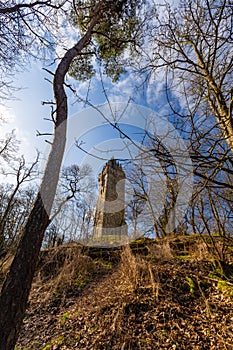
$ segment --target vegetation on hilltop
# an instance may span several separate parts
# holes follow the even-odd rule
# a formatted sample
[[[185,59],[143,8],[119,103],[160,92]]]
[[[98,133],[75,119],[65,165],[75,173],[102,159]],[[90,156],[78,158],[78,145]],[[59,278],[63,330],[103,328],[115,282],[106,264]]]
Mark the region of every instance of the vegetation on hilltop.
[[[80,245],[67,245],[42,251],[30,298],[29,305],[16,349],[20,350],[79,349],[164,349],[231,349],[233,338],[232,326],[233,312],[233,261],[232,246],[229,246],[229,262],[227,275],[223,275],[216,265],[201,237],[180,237],[159,242],[154,240],[141,240],[121,249],[116,249],[113,254],[106,249],[84,251]]]

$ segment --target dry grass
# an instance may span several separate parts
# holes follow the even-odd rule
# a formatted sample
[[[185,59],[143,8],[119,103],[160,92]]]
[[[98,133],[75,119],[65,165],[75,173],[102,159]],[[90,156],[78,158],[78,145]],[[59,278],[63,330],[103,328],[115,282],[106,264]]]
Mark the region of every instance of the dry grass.
[[[148,248],[151,259],[156,261],[156,260],[161,262],[162,261],[167,261],[171,260],[174,256],[174,252],[172,248],[171,247],[169,240],[163,240],[161,241],[160,241],[155,244],[148,246]]]
[[[80,249],[76,249],[75,247],[69,247],[62,250],[62,246],[58,248],[50,250],[45,252],[44,256],[41,257],[37,273],[34,279],[33,288],[38,291],[38,295],[43,295],[43,302],[50,302],[58,304],[62,304],[70,296],[78,296],[84,288],[96,274],[101,273],[101,266],[100,266],[88,256],[82,255]]]
[[[138,255],[134,255],[129,245],[127,245],[123,250],[121,256],[120,270],[121,274],[121,278],[122,284],[124,284],[130,291],[134,293],[140,290],[145,289],[151,289],[154,295],[158,298],[159,288],[159,280],[158,275],[155,270],[150,261],[146,258],[142,256]]]
[[[210,254],[207,245],[203,241],[201,242],[197,242],[192,250],[192,257],[197,260],[205,260],[210,258]]]
[[[68,350],[79,349],[90,350],[116,350],[120,349],[131,350],[177,349],[182,350],[196,350],[200,349],[207,350],[230,349],[233,342],[233,335],[231,323],[233,318],[233,300],[229,292],[231,284],[221,284],[221,288],[225,290],[225,294],[218,287],[218,281],[208,275],[214,272],[213,264],[208,260],[203,243],[199,240],[191,244],[183,244],[184,249],[192,256],[184,260],[176,257],[181,253],[174,250],[174,242],[166,241],[147,243],[148,253],[144,254],[133,251],[128,244],[122,251],[120,262],[111,267],[110,261],[99,258],[92,259],[75,250],[65,249],[66,253],[60,247],[50,252],[42,259],[38,274],[31,294],[31,302],[18,345],[20,350],[29,350],[55,349]],[[39,287],[45,289],[49,287],[54,298],[64,298],[58,305],[51,304],[47,310],[37,303],[37,299],[44,300],[43,293],[37,291]],[[199,256],[195,257],[197,246],[200,251]],[[194,285],[191,290],[190,285],[192,281]],[[80,285],[84,279],[84,286]]]

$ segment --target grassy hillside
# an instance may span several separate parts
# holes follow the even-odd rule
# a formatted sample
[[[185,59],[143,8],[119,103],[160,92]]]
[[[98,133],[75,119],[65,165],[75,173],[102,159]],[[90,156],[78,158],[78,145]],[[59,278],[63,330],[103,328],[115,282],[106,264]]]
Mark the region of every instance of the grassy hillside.
[[[31,294],[28,309],[16,350],[94,349],[103,350],[118,349],[122,350],[153,349],[233,349],[233,276],[231,264],[233,258],[230,243],[226,249],[216,237],[215,242],[219,251],[224,248],[229,264],[224,266],[224,274],[211,253],[202,239],[195,237],[183,237],[160,242],[149,240],[140,240],[122,249],[108,250],[98,248],[86,250],[77,245],[69,245],[42,251]]]

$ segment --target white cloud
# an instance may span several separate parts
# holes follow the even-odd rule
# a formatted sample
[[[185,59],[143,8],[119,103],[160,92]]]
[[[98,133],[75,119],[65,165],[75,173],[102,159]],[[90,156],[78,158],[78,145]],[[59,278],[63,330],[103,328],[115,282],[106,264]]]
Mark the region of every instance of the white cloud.
[[[7,106],[0,105],[0,139],[5,139],[6,135],[10,133],[13,129],[16,129],[15,126],[14,122],[15,124],[16,117],[12,109],[5,107]]]
[[[30,131],[20,128],[17,124],[17,119],[16,115],[11,108],[6,108],[8,107],[0,105],[0,115],[3,119],[4,120],[0,122],[1,125],[0,130],[0,139],[5,139],[13,130],[17,140],[20,142],[19,146],[19,150],[18,154],[21,155],[25,155],[27,161],[32,161],[35,159],[36,153],[36,147],[35,143],[36,142],[32,143],[32,134]]]
[[[60,57],[61,57],[66,53],[67,49],[71,48],[77,41],[79,32],[78,28],[74,28],[71,23],[69,19],[67,19],[67,16],[64,16],[64,13],[70,13],[70,3],[68,3],[70,2],[64,3],[64,8],[63,6],[64,11],[58,11],[58,17],[57,19],[58,23],[59,33],[55,33],[56,41],[56,52],[59,58]]]
[[[3,119],[4,122],[8,123],[12,123],[14,122],[16,117],[11,108],[7,108],[6,106],[0,105],[0,115]]]

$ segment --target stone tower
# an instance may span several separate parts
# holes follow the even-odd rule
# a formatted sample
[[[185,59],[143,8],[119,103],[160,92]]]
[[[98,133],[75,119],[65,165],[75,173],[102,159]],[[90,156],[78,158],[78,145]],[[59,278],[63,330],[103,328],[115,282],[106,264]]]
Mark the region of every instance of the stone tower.
[[[108,243],[122,242],[127,236],[127,226],[125,222],[125,212],[124,208],[125,200],[125,174],[120,164],[113,158],[107,162],[102,171],[98,176],[99,192],[96,208],[96,212],[94,222],[94,226],[93,239],[106,241]]]

